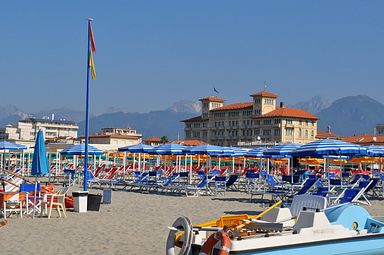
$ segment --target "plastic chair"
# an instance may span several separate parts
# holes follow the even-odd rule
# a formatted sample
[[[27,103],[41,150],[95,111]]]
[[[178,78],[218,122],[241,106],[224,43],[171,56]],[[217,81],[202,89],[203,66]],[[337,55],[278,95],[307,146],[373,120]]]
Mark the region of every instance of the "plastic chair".
[[[44,211],[47,212],[48,210],[48,219],[50,219],[52,214],[52,210],[55,206],[58,213],[60,218],[61,218],[61,214],[60,209],[63,213],[65,219],[67,217],[66,213],[65,200],[66,194],[70,188],[66,187],[61,189],[58,192],[54,193],[48,193],[44,195],[44,199],[42,203],[42,207],[43,205],[45,209]],[[41,210],[41,216],[43,215],[43,210]]]

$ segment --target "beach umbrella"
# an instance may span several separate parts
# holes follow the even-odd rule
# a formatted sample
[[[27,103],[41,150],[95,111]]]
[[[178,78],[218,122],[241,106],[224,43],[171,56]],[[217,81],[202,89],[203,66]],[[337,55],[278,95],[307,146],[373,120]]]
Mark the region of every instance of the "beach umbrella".
[[[270,157],[279,157],[288,158],[288,173],[290,170],[290,158],[292,157],[292,153],[298,148],[302,145],[299,144],[289,143],[285,144],[281,144],[270,148],[268,148],[264,151],[264,155]],[[292,173],[292,177],[293,179],[293,175]]]
[[[264,155],[264,151],[267,149],[260,147],[256,148],[255,148],[248,151],[247,152],[245,155],[245,157],[256,158],[266,158],[269,156]]]
[[[367,154],[370,156],[376,157],[380,157],[384,156],[384,146],[379,146],[371,145],[373,146],[368,146],[367,149]]]
[[[179,144],[168,143],[155,147],[154,149],[154,153],[161,155],[180,155],[184,154],[185,148],[185,147]]]
[[[189,153],[194,154],[198,154],[214,156],[218,156],[223,154],[224,148],[220,146],[218,146],[206,144],[207,145],[194,146],[190,148],[189,149]],[[231,150],[225,150],[228,152]],[[232,151],[233,153],[233,150]]]
[[[36,177],[35,184],[35,188],[34,201],[36,204],[36,200],[37,186],[38,185],[37,178],[49,174],[49,168],[47,159],[45,143],[44,142],[44,138],[42,130],[39,130],[37,136],[34,151],[32,163],[31,174]],[[34,219],[35,214],[35,210],[34,208],[33,217]]]
[[[5,159],[4,154],[6,150],[26,150],[27,148],[26,146],[10,142],[6,141],[1,141],[0,144],[0,150],[3,150],[2,158],[1,163],[2,163],[2,167],[4,167],[4,161]]]
[[[294,156],[305,157],[321,157],[329,155],[346,156],[354,156],[367,155],[367,148],[360,146],[356,144],[350,143],[344,141],[333,139],[327,139],[315,141],[303,145],[295,150],[293,154]]]
[[[152,146],[140,143],[140,144],[123,147],[119,148],[118,151],[129,152],[134,153],[138,153],[139,155],[139,170],[138,168],[139,172],[141,168],[141,154],[144,153],[150,153],[154,152],[154,147]],[[143,167],[145,167],[145,154],[144,156],[144,160]],[[124,160],[124,173],[125,171],[125,158]],[[125,157],[126,154],[123,156]],[[135,167],[135,164],[134,165],[133,167]],[[135,161],[133,162],[135,163]]]
[[[264,155],[267,156],[277,156],[290,158],[291,157],[293,152],[301,146],[300,144],[296,144],[292,143],[290,144],[283,144],[268,148],[264,151]]]
[[[118,148],[118,151],[124,152],[139,153],[150,153],[154,151],[154,147],[149,145],[143,144],[142,143],[140,144],[134,145]]]
[[[85,153],[85,144],[80,144],[78,145],[74,145],[66,148],[61,151],[60,154],[65,155],[84,155]],[[88,154],[91,155],[99,155],[103,154],[103,151],[100,150],[94,147],[95,146],[88,145]]]
[[[23,150],[27,149],[27,147],[23,145],[17,144],[11,142],[5,141],[1,141],[0,144],[0,150]]]
[[[318,157],[327,159],[330,156],[346,156],[350,157],[355,156],[360,156],[367,155],[367,148],[351,143],[339,140],[327,138],[322,140],[315,141],[305,144],[299,148],[292,154],[299,157]],[[327,160],[324,161],[324,170],[328,169],[327,168]],[[328,177],[328,185],[330,189],[330,181]],[[341,160],[340,162],[340,171],[341,169]]]

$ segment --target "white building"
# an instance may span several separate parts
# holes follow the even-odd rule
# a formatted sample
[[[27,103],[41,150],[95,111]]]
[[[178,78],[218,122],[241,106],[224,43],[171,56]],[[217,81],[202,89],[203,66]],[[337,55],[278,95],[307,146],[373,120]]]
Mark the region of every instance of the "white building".
[[[68,137],[77,138],[78,134],[78,127],[75,123],[71,121],[59,120],[43,119],[27,118],[27,119],[18,121],[16,124],[9,125],[4,128],[0,128],[0,140],[7,140],[19,143],[28,145],[34,142],[36,138],[38,131],[41,129],[43,132],[45,139],[56,139],[60,137]]]

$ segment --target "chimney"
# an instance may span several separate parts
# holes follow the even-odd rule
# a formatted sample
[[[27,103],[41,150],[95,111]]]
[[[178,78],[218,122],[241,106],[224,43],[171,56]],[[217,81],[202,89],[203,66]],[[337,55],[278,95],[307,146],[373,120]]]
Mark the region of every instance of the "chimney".
[[[280,102],[280,108],[284,108],[284,102]]]

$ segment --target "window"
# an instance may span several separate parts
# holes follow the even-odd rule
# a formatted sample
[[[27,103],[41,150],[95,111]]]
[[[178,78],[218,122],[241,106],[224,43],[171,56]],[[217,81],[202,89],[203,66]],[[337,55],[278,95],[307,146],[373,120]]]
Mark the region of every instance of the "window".
[[[293,130],[295,129],[291,128],[286,128],[285,131],[286,131],[286,135],[289,136],[293,136]]]
[[[280,134],[280,129],[274,129],[274,136],[279,136]]]
[[[305,130],[305,138],[308,138],[308,130]]]
[[[256,125],[260,125],[260,120],[255,120],[254,123]]]
[[[271,130],[269,129],[265,129],[267,130],[263,130],[263,135],[266,136],[270,136],[271,134]]]
[[[254,129],[254,133],[255,137],[256,135],[260,135],[260,129]]]
[[[302,136],[302,130],[300,127],[297,131],[297,135],[300,139]]]
[[[280,124],[281,120],[279,119],[275,119],[274,122],[276,124]]]
[[[311,134],[312,139],[314,136],[314,131],[312,129]]]
[[[272,124],[272,120],[270,119],[266,119],[263,121],[264,125],[271,125]]]
[[[286,122],[286,124],[292,124],[292,122],[293,124],[292,119],[287,119]]]

